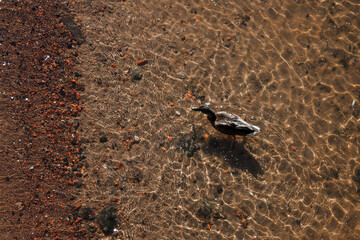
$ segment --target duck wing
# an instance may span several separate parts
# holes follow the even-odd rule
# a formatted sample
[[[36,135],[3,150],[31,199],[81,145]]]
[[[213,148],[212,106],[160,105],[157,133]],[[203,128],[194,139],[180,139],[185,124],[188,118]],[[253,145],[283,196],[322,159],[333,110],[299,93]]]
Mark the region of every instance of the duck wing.
[[[245,121],[240,117],[226,112],[220,112],[216,113],[216,121],[214,122],[214,126],[220,130],[232,132],[234,134],[246,134],[244,135],[250,134],[256,131],[250,124]]]

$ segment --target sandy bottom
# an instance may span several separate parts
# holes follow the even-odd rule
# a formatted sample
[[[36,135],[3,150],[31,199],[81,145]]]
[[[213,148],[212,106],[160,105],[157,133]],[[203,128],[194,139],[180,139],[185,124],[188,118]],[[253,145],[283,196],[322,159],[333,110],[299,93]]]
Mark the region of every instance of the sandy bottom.
[[[211,1],[146,1],[83,0],[68,4],[87,41],[79,49],[77,70],[85,90],[80,104],[85,107],[79,118],[79,139],[82,145],[84,185],[79,188],[82,207],[97,214],[110,204],[116,207],[117,220],[111,237],[123,239],[205,239],[358,239],[360,232],[360,216],[359,191],[360,187],[359,130],[360,102],[359,57],[360,39],[359,2],[354,0],[338,1]],[[204,115],[191,111],[191,106],[207,105],[216,111],[225,110],[238,115],[262,129],[260,134],[243,139],[239,137],[234,149],[230,148],[232,138],[214,130]],[[102,238],[104,234],[90,217],[80,222],[90,237]]]

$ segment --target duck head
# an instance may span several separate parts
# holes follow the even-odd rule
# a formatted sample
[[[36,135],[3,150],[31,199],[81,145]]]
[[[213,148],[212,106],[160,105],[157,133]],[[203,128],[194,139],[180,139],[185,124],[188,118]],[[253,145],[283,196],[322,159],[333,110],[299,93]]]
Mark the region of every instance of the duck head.
[[[205,114],[207,114],[208,119],[212,122],[213,122],[217,119],[216,118],[215,112],[208,107],[206,106],[201,106],[199,107],[192,107],[192,110],[195,111],[199,111]]]

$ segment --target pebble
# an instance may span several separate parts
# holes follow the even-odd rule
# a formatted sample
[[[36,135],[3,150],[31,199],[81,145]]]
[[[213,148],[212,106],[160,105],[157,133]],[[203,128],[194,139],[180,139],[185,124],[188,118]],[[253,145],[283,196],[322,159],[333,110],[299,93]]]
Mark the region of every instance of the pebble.
[[[215,188],[217,189],[217,193],[220,194],[224,191],[223,190],[222,185],[219,185]]]
[[[177,116],[180,116],[181,115],[180,111],[177,111],[175,112]]]
[[[179,72],[177,75],[178,78],[182,79],[186,79],[187,77],[187,75],[183,72]]]
[[[132,68],[131,69],[132,74],[133,78],[133,79],[137,80],[141,80],[143,75],[142,70],[140,67],[134,67]]]
[[[140,138],[138,136],[134,136],[134,140],[136,143],[140,142]]]
[[[83,184],[82,180],[78,180],[75,184],[76,187],[79,188],[83,185]]]
[[[136,120],[135,120],[132,122],[133,126],[137,126],[138,125],[138,121]]]

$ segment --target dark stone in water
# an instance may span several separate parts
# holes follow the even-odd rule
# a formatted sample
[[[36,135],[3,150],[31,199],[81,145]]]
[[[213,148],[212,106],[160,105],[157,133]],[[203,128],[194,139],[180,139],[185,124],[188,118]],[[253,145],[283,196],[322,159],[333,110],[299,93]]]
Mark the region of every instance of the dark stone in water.
[[[336,179],[340,178],[339,177],[339,170],[336,170],[332,168],[330,168],[329,174],[331,178]]]
[[[82,219],[87,220],[91,220],[95,219],[95,215],[91,208],[87,207],[83,207],[85,208],[81,208],[79,212],[79,215]]]
[[[131,68],[131,70],[133,79],[137,80],[141,80],[143,76],[142,69],[139,67],[135,67]]]
[[[77,72],[75,72],[74,75],[74,77],[82,77],[82,74],[81,74]]]
[[[360,167],[358,167],[357,169],[356,167],[354,174],[352,178],[354,182],[358,185],[358,190],[360,190]]]
[[[113,233],[113,230],[116,225],[117,221],[117,217],[116,213],[117,211],[115,206],[111,205],[104,208],[103,209],[97,217],[97,220],[103,232],[107,235],[109,235]]]
[[[217,189],[217,193],[220,194],[223,192],[223,188],[222,185],[219,185],[215,188]]]
[[[62,21],[67,27],[70,31],[72,35],[76,41],[79,46],[85,42],[85,38],[82,33],[79,27],[78,27],[74,21],[73,17],[70,15],[64,15],[60,17]]]
[[[198,204],[198,208],[197,213],[199,217],[202,217],[206,219],[210,219],[211,216],[213,212],[213,208],[210,203],[209,203],[207,199],[201,199]]]
[[[196,136],[194,132],[193,133],[187,134],[181,133],[179,137],[178,136],[178,141],[177,143],[184,152],[187,152],[187,156],[190,157],[191,157],[201,148],[197,145],[196,140]]]
[[[106,136],[102,136],[103,137],[100,137],[99,141],[101,142],[99,143],[104,143],[108,141],[107,137]]]
[[[76,187],[79,188],[81,187],[83,183],[81,179],[77,180],[77,182],[75,184]]]
[[[196,96],[196,99],[198,99],[202,101],[206,100],[205,99],[205,96],[203,95],[199,96]]]
[[[344,58],[340,60],[340,65],[341,63],[346,71],[349,67],[349,59]]]

